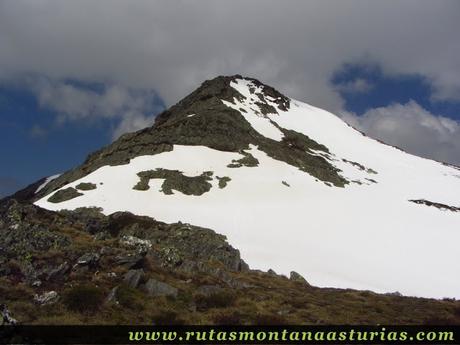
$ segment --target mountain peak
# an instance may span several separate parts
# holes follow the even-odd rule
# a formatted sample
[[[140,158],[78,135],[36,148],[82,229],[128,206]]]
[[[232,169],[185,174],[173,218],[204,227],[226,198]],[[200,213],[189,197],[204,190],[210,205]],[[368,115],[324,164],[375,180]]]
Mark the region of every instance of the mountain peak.
[[[291,100],[272,87],[264,84],[255,79],[235,75],[233,76],[220,76],[204,82],[194,91],[176,104],[158,115],[153,126],[122,136],[110,145],[90,155],[81,166],[65,173],[49,183],[35,195],[33,199],[38,199],[63,186],[105,165],[117,165],[129,163],[130,159],[143,155],[153,155],[174,150],[173,145],[183,145],[204,146],[221,151],[234,152],[242,152],[252,145],[257,146],[269,156],[285,162],[309,173],[321,180],[341,187],[348,182],[339,175],[339,170],[311,150],[321,150],[327,153],[327,148],[304,135],[295,131],[281,128],[267,116],[289,111]],[[263,123],[268,132],[254,126],[253,120]]]
[[[251,94],[257,97],[256,104],[259,107],[262,114],[275,113],[276,111],[271,104],[275,103],[276,107],[280,110],[285,111],[289,109],[290,99],[272,87],[264,84],[257,79],[246,77],[239,75],[231,76],[220,76],[205,81],[194,91],[168,110],[162,113],[157,117],[156,124],[161,124],[165,122],[175,113],[175,119],[179,116],[187,116],[197,110],[221,108],[221,101],[233,102],[235,98],[241,102],[248,98],[238,91],[238,85],[242,86],[246,86]]]

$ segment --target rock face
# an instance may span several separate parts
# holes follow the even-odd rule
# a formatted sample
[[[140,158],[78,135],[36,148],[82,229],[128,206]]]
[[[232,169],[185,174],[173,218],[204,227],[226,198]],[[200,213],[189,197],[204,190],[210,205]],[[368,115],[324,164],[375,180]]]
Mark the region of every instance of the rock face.
[[[300,282],[304,284],[309,285],[309,284],[305,278],[301,275],[298,273],[294,271],[291,271],[290,274],[290,280]]]
[[[87,253],[83,255],[77,260],[77,265],[86,266],[96,266],[98,262],[100,259],[100,255],[96,253]]]
[[[23,204],[10,199],[0,203],[0,262],[4,262],[12,258],[22,258],[21,276],[42,276],[47,280],[68,274],[72,265],[95,266],[101,259],[101,254],[93,252],[79,253],[72,252],[68,258],[72,260],[46,266],[34,267],[33,256],[39,253],[45,253],[51,249],[71,249],[72,243],[68,235],[64,234],[60,229],[75,227],[88,234],[107,232],[110,238],[120,238],[120,243],[130,250],[113,256],[114,264],[134,268],[142,263],[147,253],[163,267],[177,268],[194,263],[205,264],[210,261],[218,262],[231,271],[247,270],[247,265],[242,261],[239,251],[231,247],[226,241],[225,236],[220,235],[211,230],[181,223],[167,224],[145,217],[136,216],[128,213],[119,212],[107,217],[92,209],[82,209],[74,211],[51,212],[29,204]]]
[[[144,288],[148,295],[153,296],[166,296],[177,297],[178,293],[178,289],[166,283],[157,280],[152,278],[148,280],[144,287]]]
[[[132,288],[137,288],[144,273],[145,272],[141,269],[137,269],[139,270],[130,270],[126,273],[124,277],[124,281],[126,284],[127,285]]]

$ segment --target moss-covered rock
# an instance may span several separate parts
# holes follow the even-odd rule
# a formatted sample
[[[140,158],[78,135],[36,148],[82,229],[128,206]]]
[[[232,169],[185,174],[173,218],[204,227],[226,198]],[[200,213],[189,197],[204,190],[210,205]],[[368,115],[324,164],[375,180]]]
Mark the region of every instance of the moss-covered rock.
[[[259,162],[254,156],[249,153],[242,151],[244,152],[240,152],[245,156],[237,160],[232,160],[232,162],[231,163],[227,165],[227,167],[232,168],[239,168],[244,166],[247,167],[254,167],[258,166]]]
[[[84,191],[93,190],[97,188],[96,184],[92,183],[82,183],[84,182],[80,183],[75,187],[76,189]]]
[[[143,171],[136,174],[140,177],[140,181],[132,188],[136,190],[144,191],[149,189],[149,181],[152,179],[164,179],[161,190],[163,193],[168,195],[173,194],[173,189],[188,195],[201,195],[209,191],[212,186],[208,181],[212,181],[212,177],[213,173],[208,171],[204,172],[200,175],[191,177],[183,175],[182,171],[163,169],[157,169],[155,170]]]
[[[71,187],[59,190],[50,197],[48,199],[49,202],[56,203],[64,202],[65,201],[70,200],[79,196],[83,195],[83,194],[79,192],[74,188]]]
[[[228,182],[232,181],[231,180],[231,178],[227,176],[222,177],[216,176],[217,180],[218,178],[219,184],[219,188],[222,189],[226,187]]]

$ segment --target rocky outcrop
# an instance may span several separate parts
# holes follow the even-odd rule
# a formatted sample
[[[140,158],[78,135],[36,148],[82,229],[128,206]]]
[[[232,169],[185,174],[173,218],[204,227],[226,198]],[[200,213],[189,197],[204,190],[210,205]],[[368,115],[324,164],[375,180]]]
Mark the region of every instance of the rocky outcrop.
[[[93,190],[97,188],[96,184],[87,182],[85,183],[80,183],[74,187],[76,188],[76,189],[84,191]]]
[[[175,298],[178,294],[178,289],[166,283],[159,281],[155,279],[151,278],[146,283],[143,287],[143,288],[147,293],[150,296],[158,297],[159,296],[170,296]]]
[[[58,301],[59,297],[58,293],[55,291],[47,291],[49,292],[45,292],[39,295],[37,293],[34,297],[34,302],[38,304],[39,305],[45,305],[54,303]]]
[[[70,200],[82,195],[84,195],[82,193],[78,192],[75,188],[69,187],[64,189],[59,190],[50,197],[49,196],[48,201],[54,203],[58,203]]]
[[[304,277],[298,273],[294,271],[291,271],[290,273],[290,277],[289,279],[293,281],[299,282],[306,285],[310,285]]]
[[[130,270],[125,274],[124,279],[124,283],[128,286],[132,288],[137,288],[144,274],[144,272],[141,268],[136,270]]]
[[[152,179],[164,179],[160,190],[167,195],[173,194],[173,189],[187,195],[201,195],[209,191],[212,186],[208,181],[212,181],[213,172],[207,171],[198,176],[194,176],[190,177],[185,175],[181,172],[176,170],[161,169],[142,171],[137,174],[141,180],[132,188],[136,190],[144,191],[149,189],[149,181]]]
[[[409,200],[409,201],[417,204],[424,205],[437,208],[441,210],[445,210],[453,212],[460,212],[460,207],[453,206],[440,203],[434,202],[427,200],[422,199],[419,199],[415,200]]]

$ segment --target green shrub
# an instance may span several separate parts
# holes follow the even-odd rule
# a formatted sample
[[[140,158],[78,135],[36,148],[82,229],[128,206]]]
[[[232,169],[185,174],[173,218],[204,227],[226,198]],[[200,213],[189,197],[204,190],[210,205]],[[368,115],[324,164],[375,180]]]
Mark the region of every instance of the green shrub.
[[[120,285],[116,292],[116,299],[120,305],[127,308],[141,311],[145,309],[145,295],[138,290],[130,287],[126,285]]]
[[[64,305],[70,310],[81,313],[93,313],[100,309],[105,299],[105,294],[103,290],[95,286],[91,285],[80,285],[70,289],[64,293],[63,300]]]

